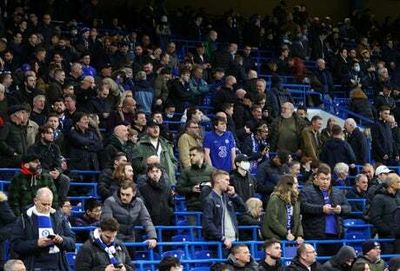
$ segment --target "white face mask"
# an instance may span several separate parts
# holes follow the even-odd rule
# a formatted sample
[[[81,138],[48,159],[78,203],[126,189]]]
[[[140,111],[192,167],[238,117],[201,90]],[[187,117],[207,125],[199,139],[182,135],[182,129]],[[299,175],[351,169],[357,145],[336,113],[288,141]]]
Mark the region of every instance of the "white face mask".
[[[249,171],[250,167],[250,162],[246,161],[242,161],[242,163],[241,161],[239,167],[246,171]]]
[[[168,113],[166,114],[167,118],[173,118],[174,117],[174,113]]]
[[[354,70],[357,72],[361,71],[360,70],[360,66],[356,65],[355,67],[354,65]]]

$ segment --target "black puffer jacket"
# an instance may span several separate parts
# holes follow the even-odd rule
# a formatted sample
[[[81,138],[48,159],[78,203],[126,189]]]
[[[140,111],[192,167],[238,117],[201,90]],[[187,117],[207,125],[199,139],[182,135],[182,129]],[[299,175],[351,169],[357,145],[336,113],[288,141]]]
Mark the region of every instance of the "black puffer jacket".
[[[320,265],[318,262],[314,262],[311,266],[310,269],[306,266],[301,263],[297,255],[291,262],[289,266],[288,266],[283,270],[288,271],[318,271],[322,269],[320,269]]]
[[[46,144],[40,141],[33,145],[28,149],[28,153],[38,155],[40,160],[42,168],[49,170],[55,168],[53,167],[57,167],[57,168],[61,166],[61,153],[60,149],[58,145],[54,143]]]
[[[370,214],[370,221],[374,226],[378,233],[380,238],[392,237],[392,229],[394,229],[394,225],[393,212],[396,208],[396,207],[400,206],[400,199],[394,195],[387,192],[385,188],[377,191],[375,196],[372,201],[369,214]]]
[[[161,179],[159,182],[155,182],[147,178],[146,183],[142,186],[139,189],[145,204],[150,214],[152,221],[154,225],[172,225],[173,212],[174,200],[172,194],[171,188],[168,186]]]
[[[301,193],[301,212],[303,216],[302,220],[304,232],[304,239],[326,239],[325,228],[325,222],[326,216],[323,212],[324,199],[321,191],[318,186],[312,185],[306,185],[303,189]],[[342,216],[350,214],[351,208],[349,204],[342,191],[338,190],[332,187],[329,193],[331,204],[340,205],[342,210],[340,215],[335,215],[336,219],[338,232],[338,236],[341,237],[343,232],[343,220]]]
[[[344,246],[342,247],[341,247],[337,254],[334,256],[328,261],[323,264],[321,268],[322,271],[350,271],[351,269],[351,265],[346,264],[346,262],[357,257],[356,253],[353,247],[348,246]]]
[[[91,238],[84,243],[80,249],[77,255],[75,263],[76,268],[74,269],[77,271],[101,271],[105,270],[106,266],[110,264],[108,254],[97,245],[94,240],[93,235],[91,235]],[[116,257],[118,258],[121,263],[123,263],[127,271],[135,270],[131,264],[131,262],[128,251],[122,242],[118,240],[115,240]]]
[[[21,160],[21,156],[25,154],[27,150],[27,146],[26,131],[25,127],[16,124],[12,122],[8,122],[0,128],[0,167],[18,167]]]

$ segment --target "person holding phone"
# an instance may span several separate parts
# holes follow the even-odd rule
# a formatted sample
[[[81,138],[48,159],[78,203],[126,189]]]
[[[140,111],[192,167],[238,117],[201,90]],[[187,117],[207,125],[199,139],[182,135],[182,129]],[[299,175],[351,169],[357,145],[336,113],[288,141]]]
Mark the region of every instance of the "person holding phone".
[[[331,185],[331,168],[326,164],[321,163],[316,173],[313,184],[305,185],[301,193],[301,210],[304,235],[304,240],[320,240],[339,239],[343,237],[343,218],[351,213],[351,207],[341,190],[338,190]],[[336,244],[320,244],[317,249],[319,255],[328,255],[330,256],[336,254],[341,247]]]
[[[26,211],[18,219],[12,230],[11,245],[12,249],[20,256],[26,266],[27,270],[54,270],[55,266],[60,267],[56,270],[65,271],[70,271],[66,257],[65,252],[73,252],[75,249],[75,235],[72,231],[68,223],[60,212],[52,208],[53,194],[49,188],[44,187],[37,190],[36,196],[34,200],[34,205]]]
[[[117,234],[120,226],[117,220],[113,218],[103,218],[100,223],[100,227],[93,231],[89,239],[81,247],[76,257],[75,266],[75,271],[90,271],[94,270],[105,271],[128,271],[135,270],[131,264],[131,260],[127,249],[121,240],[116,239]]]

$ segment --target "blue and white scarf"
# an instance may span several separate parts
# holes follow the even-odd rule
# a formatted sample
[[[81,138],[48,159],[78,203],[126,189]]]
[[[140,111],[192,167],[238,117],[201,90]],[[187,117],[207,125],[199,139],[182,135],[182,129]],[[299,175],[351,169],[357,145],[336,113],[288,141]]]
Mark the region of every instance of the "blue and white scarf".
[[[100,236],[99,229],[95,229],[97,230],[94,230],[93,235],[94,241],[96,245],[106,252],[109,258],[109,262],[115,266],[121,264],[120,260],[116,257],[117,250],[115,246],[115,242],[113,242],[109,245],[105,244],[102,240]],[[120,249],[119,246],[118,249]]]
[[[39,238],[47,238],[48,235],[55,235],[53,228],[52,221],[50,215],[51,214],[43,214],[38,212],[35,206],[33,207],[32,208],[32,213],[36,215],[37,217],[37,221]],[[60,250],[56,245],[53,245],[49,246],[49,254],[53,254],[61,252],[60,251]]]

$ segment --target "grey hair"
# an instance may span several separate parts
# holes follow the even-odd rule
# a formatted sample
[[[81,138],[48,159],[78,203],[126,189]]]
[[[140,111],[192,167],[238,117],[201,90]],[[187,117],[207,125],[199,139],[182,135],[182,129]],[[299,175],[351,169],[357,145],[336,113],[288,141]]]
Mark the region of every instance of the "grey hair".
[[[344,172],[348,173],[349,169],[349,167],[346,163],[340,162],[336,164],[334,168],[334,171],[336,174],[341,173],[346,173]]]
[[[20,264],[24,265],[23,261],[22,261],[18,259],[11,259],[7,261],[4,265],[4,271],[13,271],[15,266],[15,265]]]

